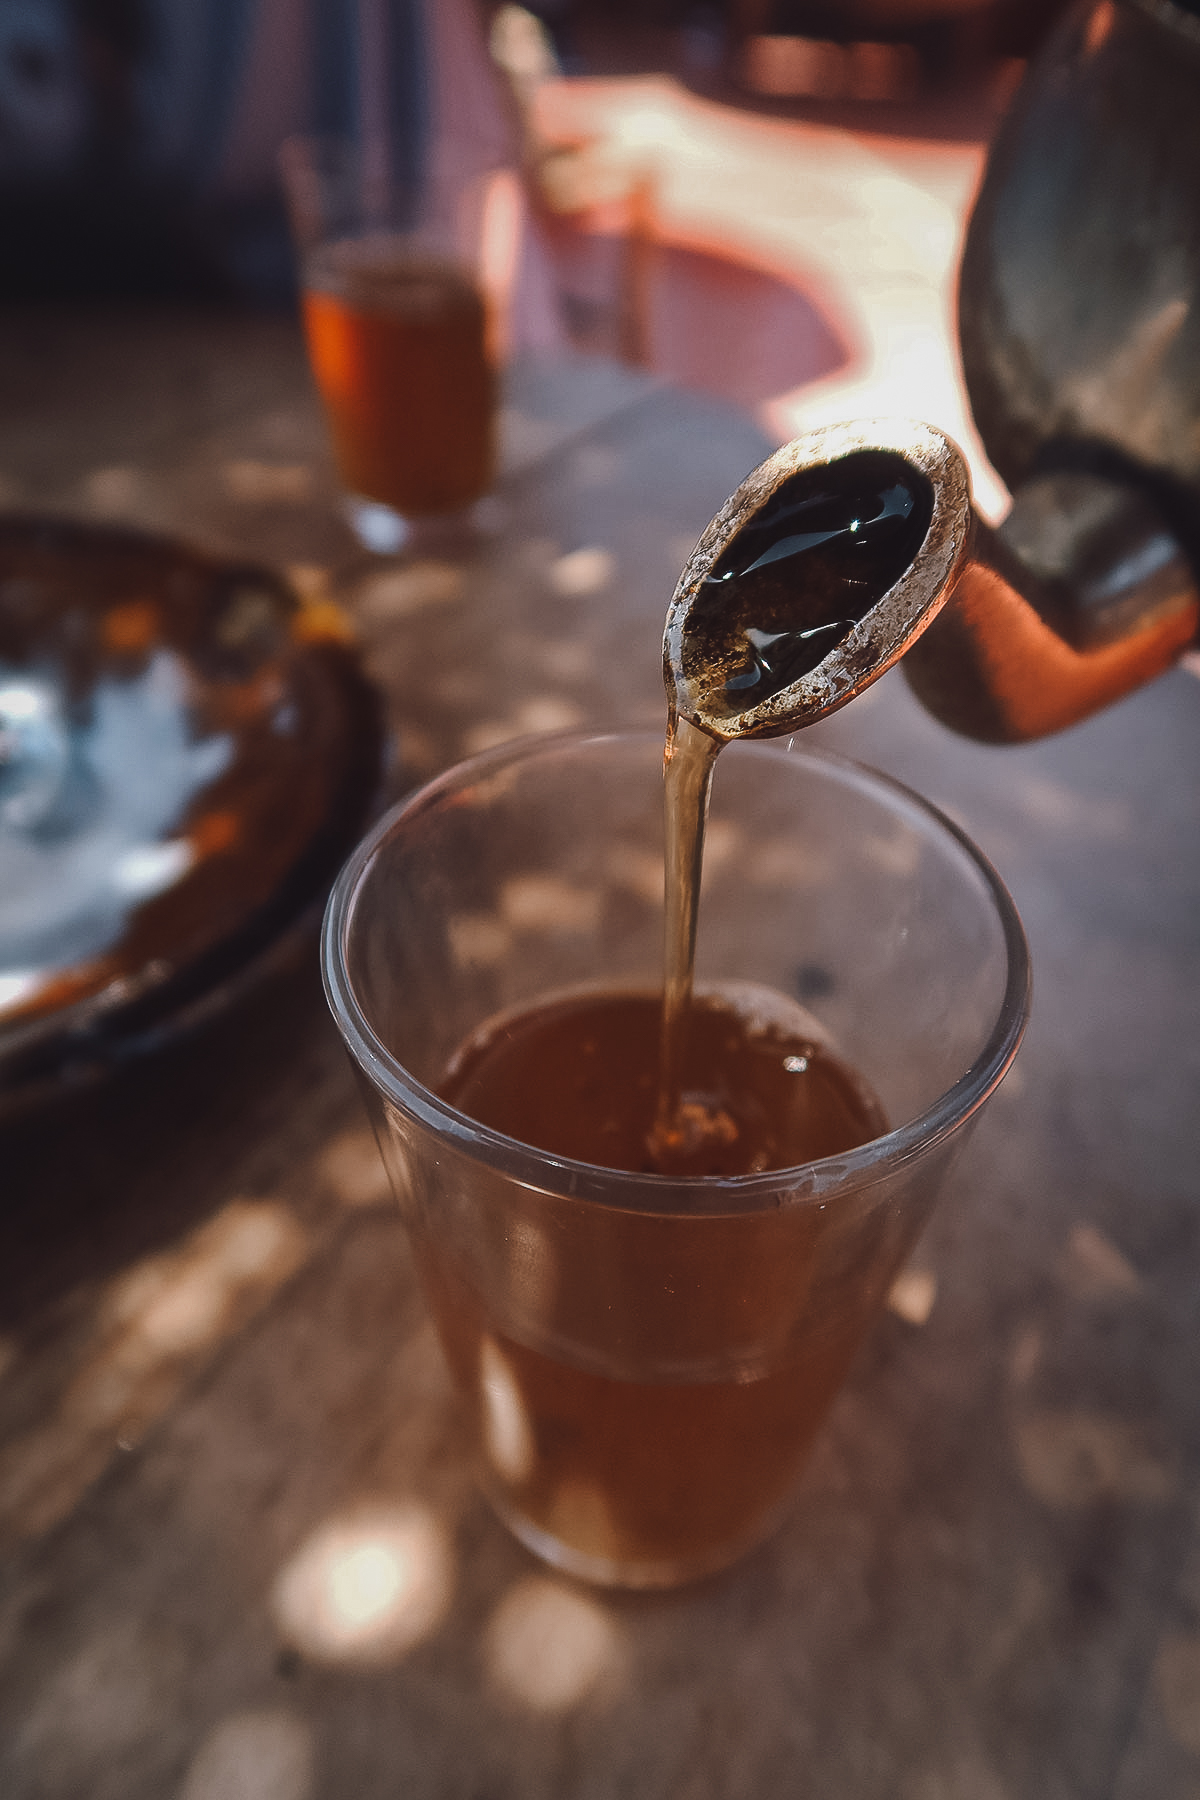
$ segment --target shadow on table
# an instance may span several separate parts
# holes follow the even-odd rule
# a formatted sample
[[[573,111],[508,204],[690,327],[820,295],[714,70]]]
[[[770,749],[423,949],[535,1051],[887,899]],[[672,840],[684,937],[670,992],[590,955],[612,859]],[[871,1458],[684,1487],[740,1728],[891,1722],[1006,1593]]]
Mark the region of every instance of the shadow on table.
[[[94,1284],[192,1228],[232,1191],[268,1191],[299,1149],[298,1139],[320,1130],[311,1095],[328,1077],[340,1103],[351,1103],[351,1079],[325,1008],[313,949],[299,965],[279,975],[206,1028],[107,1077],[51,1098],[0,1127],[4,1176],[0,1226],[0,1333],[14,1333],[71,1289]]]
[[[811,297],[786,280],[735,259],[630,233],[584,230],[566,220],[548,218],[541,224],[555,272],[564,324],[578,350],[615,356],[682,386],[747,408],[843,369],[851,359],[851,347]]]

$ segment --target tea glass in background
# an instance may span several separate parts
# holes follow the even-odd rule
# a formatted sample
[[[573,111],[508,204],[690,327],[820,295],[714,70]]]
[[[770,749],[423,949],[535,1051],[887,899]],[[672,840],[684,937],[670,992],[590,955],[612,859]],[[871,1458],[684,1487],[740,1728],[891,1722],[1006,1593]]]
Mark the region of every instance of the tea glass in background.
[[[303,321],[310,363],[325,408],[349,520],[368,549],[395,552],[423,521],[460,519],[491,488],[496,460],[498,322],[489,296],[488,259],[496,176],[491,170],[453,177],[437,156],[423,179],[407,182],[389,172],[378,158],[346,139],[293,137],[282,146],[280,161],[289,213],[300,257]]]
[[[808,1448],[974,1120],[1016,1053],[1028,1007],[1028,958],[1018,917],[998,878],[966,837],[908,790],[855,764],[765,744],[731,745],[717,764],[709,834],[727,853],[711,860],[701,904],[697,975],[701,989],[748,983],[805,1004],[820,1031],[877,1094],[893,1127],[883,1138],[804,1167],[733,1178],[675,1178],[606,1169],[551,1155],[465,1117],[436,1092],[453,1053],[490,1018],[579,988],[659,989],[662,976],[662,737],[652,734],[530,739],[460,765],[413,796],[382,821],[343,870],[327,911],[322,958],[331,1007],[358,1070],[441,1341],[472,1423],[481,1481],[502,1519],[538,1555],[585,1580],[636,1587],[671,1586],[728,1564],[770,1531],[791,1499]]]

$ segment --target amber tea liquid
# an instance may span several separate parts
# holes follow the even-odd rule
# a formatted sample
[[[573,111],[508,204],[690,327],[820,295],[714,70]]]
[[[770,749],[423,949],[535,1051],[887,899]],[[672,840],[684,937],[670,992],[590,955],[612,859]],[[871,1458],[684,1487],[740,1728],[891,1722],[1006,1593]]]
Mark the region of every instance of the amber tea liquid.
[[[795,1209],[788,1256],[781,1260],[779,1222],[742,1215],[669,1218],[595,1209],[594,1256],[557,1271],[537,1332],[549,1350],[498,1331],[454,1270],[418,1248],[442,1338],[461,1387],[476,1408],[489,1489],[517,1530],[565,1545],[577,1558],[634,1572],[632,1578],[651,1584],[655,1573],[716,1566],[761,1534],[791,1490],[799,1466],[879,1299],[879,1283],[852,1253],[832,1286],[827,1275],[838,1228],[817,1209]],[[478,1121],[557,1155],[603,1167],[661,1173],[663,1149],[653,1141],[659,1110],[662,1001],[659,992],[599,992],[571,995],[493,1022],[460,1050],[442,1084],[443,1097]],[[856,1146],[887,1128],[867,1085],[824,1046],[799,1008],[764,990],[736,987],[693,999],[678,1073],[683,1101],[704,1115],[705,1128],[675,1145],[671,1174],[683,1177],[729,1176],[794,1166]],[[556,1334],[569,1339],[594,1300],[598,1272],[617,1266],[623,1316],[592,1321],[599,1341],[611,1336],[605,1371],[552,1351]],[[620,1363],[650,1341],[681,1365],[672,1380],[622,1379]],[[754,1347],[732,1370],[729,1347],[738,1341]],[[818,1311],[806,1303],[818,1277],[826,1294]]]
[[[312,368],[326,408],[341,478],[351,493],[386,503],[402,514],[420,517],[457,511],[485,493],[493,479],[496,378],[488,350],[485,303],[474,283],[451,262],[415,254],[403,240],[382,236],[331,244],[312,254],[306,267],[303,317]]]

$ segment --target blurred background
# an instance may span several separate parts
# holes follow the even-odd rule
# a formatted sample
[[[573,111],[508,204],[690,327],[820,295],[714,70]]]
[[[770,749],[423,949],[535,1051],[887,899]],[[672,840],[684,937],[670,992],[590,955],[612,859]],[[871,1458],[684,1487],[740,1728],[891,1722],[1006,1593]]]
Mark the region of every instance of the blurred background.
[[[978,468],[983,503],[1001,504],[957,393],[949,297],[961,229],[987,141],[1028,56],[1064,9],[1060,0],[538,0],[527,9],[469,0],[9,0],[0,12],[0,302],[167,301],[282,314],[296,307],[296,275],[276,163],[282,140],[301,130],[386,138],[393,169],[416,169],[439,143],[463,165],[511,167],[520,185],[511,229],[509,353],[599,352],[756,411],[773,437],[861,407],[864,383],[888,409],[935,415],[962,437]]]
[[[724,107],[761,116],[854,125],[876,132],[977,140],[985,137],[1020,60],[1053,25],[1063,0],[625,0],[539,0],[527,9],[460,0],[123,0],[8,0],[0,13],[0,297],[172,296],[285,306],[295,286],[276,171],[278,145],[291,131],[360,129],[373,85],[378,85],[396,155],[414,158],[431,132],[453,130],[492,155],[509,135],[537,153],[537,126],[527,110],[538,85],[551,77],[663,77]],[[491,36],[493,87],[482,66]]]

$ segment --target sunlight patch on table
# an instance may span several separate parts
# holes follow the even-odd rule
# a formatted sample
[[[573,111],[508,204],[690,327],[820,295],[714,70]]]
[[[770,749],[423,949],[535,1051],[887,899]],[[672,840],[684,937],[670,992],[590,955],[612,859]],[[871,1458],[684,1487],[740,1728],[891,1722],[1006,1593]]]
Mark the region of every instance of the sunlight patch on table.
[[[280,463],[244,458],[231,460],[223,465],[221,472],[223,484],[228,495],[235,501],[249,505],[297,504],[309,500],[314,486],[314,472],[307,463]]]
[[[1200,1756],[1200,1634],[1175,1630],[1166,1633],[1158,1649],[1153,1669],[1153,1689],[1167,1729],[1173,1739],[1192,1754]]]
[[[496,967],[507,957],[512,943],[512,934],[508,925],[495,913],[454,914],[447,920],[447,936],[454,961],[459,969]]]
[[[520,737],[572,729],[582,722],[583,714],[576,704],[559,696],[546,695],[534,697],[524,702],[506,719],[481,721],[463,734],[462,743],[465,754],[479,754]]]
[[[308,1800],[314,1789],[314,1754],[311,1728],[301,1719],[281,1708],[236,1712],[217,1725],[203,1741],[188,1767],[178,1800]]]
[[[585,642],[560,640],[551,642],[535,642],[530,655],[535,658],[543,674],[555,681],[580,681],[592,675],[596,665],[596,652]]]
[[[170,1406],[199,1360],[244,1323],[298,1268],[309,1250],[306,1234],[286,1205],[268,1201],[233,1201],[173,1250],[145,1258],[109,1282],[98,1299],[92,1331],[63,1391],[40,1423],[9,1442],[0,1454],[0,1544],[42,1531],[68,1515],[118,1447],[128,1450]]]
[[[549,571],[550,583],[556,593],[564,597],[580,597],[597,593],[611,584],[615,571],[615,560],[611,552],[601,547],[594,546],[581,548],[563,555],[554,562]]]
[[[549,733],[574,729],[582,723],[583,715],[577,704],[559,695],[546,694],[532,697],[518,707],[514,716],[515,722],[522,734]]]
[[[487,1627],[484,1643],[485,1661],[490,1680],[506,1697],[537,1713],[560,1713],[582,1702],[605,1677],[615,1673],[620,1661],[620,1646],[614,1621],[598,1601],[567,1589],[551,1579],[530,1576],[506,1594]]]
[[[773,839],[754,848],[745,865],[745,878],[757,885],[780,888],[795,892],[817,890],[829,881],[833,859],[831,854],[808,844],[795,843],[786,839]]]
[[[872,868],[898,880],[913,875],[923,852],[920,840],[914,834],[898,831],[894,833],[880,832],[870,834],[860,839],[858,847],[860,856]]]
[[[936,1302],[938,1284],[936,1274],[927,1268],[911,1267],[902,1271],[893,1283],[888,1296],[887,1304],[890,1311],[905,1322],[915,1327],[925,1326]]]
[[[731,868],[736,860],[739,864],[745,848],[745,835],[740,827],[730,819],[709,819],[705,831],[702,885],[707,885],[710,879]]]
[[[369,624],[388,624],[427,609],[455,603],[462,598],[465,590],[464,572],[455,565],[434,560],[420,560],[398,568],[388,569],[368,576],[355,587],[352,598],[355,617]]]
[[[26,1702],[19,1722],[14,1719],[5,1749],[36,1768],[39,1793],[91,1795],[97,1787],[97,1772],[154,1733],[170,1713],[183,1677],[183,1655],[178,1637],[152,1628],[135,1616],[106,1621],[90,1631],[84,1628]]]
[[[1132,823],[1132,801],[1118,797],[1085,794],[1044,776],[1027,775],[1014,782],[1013,801],[1018,809],[1037,824],[1054,831],[1070,831],[1080,836],[1100,841],[1116,841],[1126,836]]]
[[[300,1547],[278,1575],[271,1594],[271,1613],[281,1637],[304,1656],[321,1664],[371,1667],[394,1663],[433,1632],[446,1612],[453,1588],[453,1558],[446,1531],[434,1513],[416,1502],[358,1507],[321,1525]]]
[[[663,906],[665,890],[663,854],[641,849],[635,844],[619,844],[614,846],[607,858],[606,873],[613,884],[627,890],[652,906],[659,907]]]
[[[1056,1508],[1081,1508],[1105,1499],[1154,1504],[1171,1500],[1178,1488],[1178,1476],[1170,1461],[1149,1443],[1141,1423],[1098,1411],[1046,1409],[1031,1412],[1014,1422],[1014,1440],[1019,1468],[1028,1488],[1039,1499]]]
[[[504,883],[500,896],[501,910],[506,923],[518,932],[560,932],[570,934],[594,932],[598,925],[602,896],[597,889],[577,887],[553,875],[530,874],[515,877]]]
[[[298,1267],[306,1249],[305,1234],[292,1213],[281,1203],[238,1201],[228,1205],[175,1251],[147,1259],[111,1284],[103,1314],[126,1333],[126,1362],[134,1367],[168,1356],[205,1347],[221,1335],[239,1298],[245,1298],[249,1290],[272,1290]]]
[[[1136,1299],[1145,1291],[1142,1278],[1132,1264],[1109,1238],[1089,1223],[1076,1223],[1070,1231],[1062,1264],[1064,1279],[1076,1294],[1083,1298],[1108,1299]]]
[[[343,1205],[352,1208],[380,1206],[389,1203],[392,1197],[387,1174],[373,1133],[367,1128],[354,1128],[341,1133],[329,1144],[321,1158],[321,1172]]]

